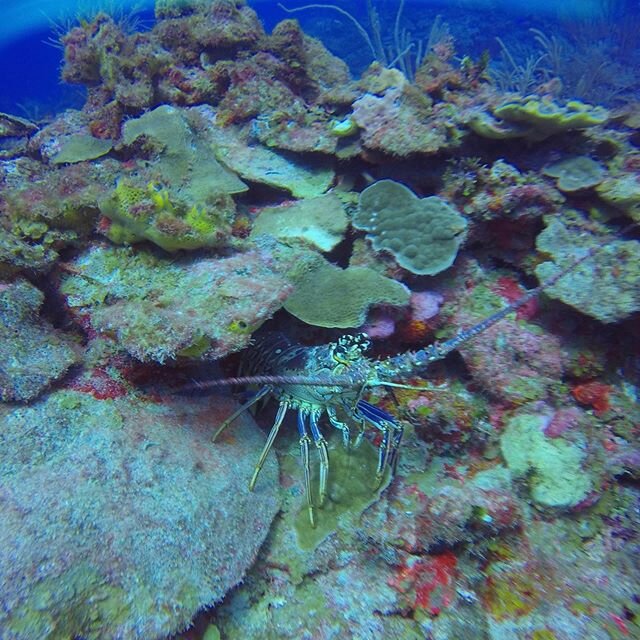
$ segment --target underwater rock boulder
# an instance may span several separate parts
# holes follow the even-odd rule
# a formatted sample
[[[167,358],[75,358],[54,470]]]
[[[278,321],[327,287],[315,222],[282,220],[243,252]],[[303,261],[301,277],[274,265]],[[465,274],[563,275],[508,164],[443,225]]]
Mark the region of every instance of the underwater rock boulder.
[[[240,580],[254,559],[277,510],[278,471],[273,456],[266,461],[254,493],[246,488],[263,440],[247,413],[239,418],[231,433],[214,445],[210,442],[213,430],[233,409],[231,401],[220,396],[204,398],[176,398],[153,404],[139,397],[98,400],[87,393],[60,391],[26,409],[0,406],[3,442],[0,459],[3,470],[0,539],[0,636],[14,640],[50,640],[63,638],[149,640],[160,639],[185,628],[199,608],[212,605]]]
[[[546,288],[545,293],[604,323],[617,322],[640,310],[640,243],[635,240],[614,240],[603,244],[603,238],[585,231],[582,224],[567,217],[565,220],[549,218],[545,229],[536,237],[536,248],[552,259],[538,264],[534,272],[541,282],[553,277],[573,260],[578,259],[599,246],[595,253],[552,286]]]
[[[75,271],[64,277],[61,290],[72,313],[78,318],[88,320],[92,329],[104,336],[117,339],[118,346],[139,360],[162,362],[180,357],[202,360],[212,360],[247,347],[253,331],[278,310],[293,289],[292,282],[297,271],[304,273],[308,259],[306,251],[291,249],[265,238],[262,247],[221,259],[211,258],[172,260],[129,248],[94,247],[77,258],[71,266]]]
[[[10,284],[0,283],[0,401],[30,401],[42,393],[51,383],[65,374],[78,358],[70,340],[38,316],[38,311],[44,300],[44,294],[26,280],[19,279]]]

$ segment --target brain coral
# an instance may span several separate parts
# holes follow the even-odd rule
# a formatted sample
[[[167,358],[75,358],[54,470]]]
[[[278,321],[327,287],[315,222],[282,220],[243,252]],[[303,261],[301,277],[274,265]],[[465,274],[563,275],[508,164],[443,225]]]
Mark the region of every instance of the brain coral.
[[[356,228],[369,231],[368,237],[376,250],[386,250],[392,254],[400,266],[418,275],[434,275],[450,267],[454,261],[460,245],[464,239],[467,226],[465,218],[443,200],[435,196],[420,199],[406,186],[391,180],[381,180],[369,186],[361,193],[358,208],[353,218],[353,224]]]

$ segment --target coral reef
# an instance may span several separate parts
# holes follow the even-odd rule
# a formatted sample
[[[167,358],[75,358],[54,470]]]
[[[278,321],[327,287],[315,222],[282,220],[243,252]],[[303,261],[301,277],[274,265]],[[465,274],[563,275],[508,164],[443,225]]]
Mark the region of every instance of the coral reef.
[[[318,21],[321,42],[288,17],[266,29],[246,0],[157,0],[154,23],[141,31],[133,18],[96,12],[62,35],[64,81],[85,87],[86,103],[40,123],[0,113],[0,518],[0,637],[10,639],[104,638],[198,640],[237,638],[387,638],[447,640],[608,640],[639,636],[638,554],[640,453],[639,253],[640,163],[637,104],[618,109],[568,100],[555,71],[561,42],[534,31],[545,57],[522,70],[502,39],[503,74],[488,75],[489,54],[456,52],[452,27],[396,3],[368,2],[364,27],[374,62],[339,33],[340,21]],[[235,405],[215,387],[265,374],[240,409],[272,397],[255,416],[228,421]],[[366,59],[357,78],[322,42]],[[327,367],[306,356],[323,343]],[[348,335],[363,331],[372,338],[370,351]],[[308,486],[312,487],[316,527],[309,524]],[[335,386],[317,382],[318,373],[338,376]],[[353,25],[363,15],[333,8]],[[322,506],[315,490],[326,479],[327,496]],[[285,371],[280,356],[284,340],[290,341]],[[210,438],[221,426],[229,427],[215,444]]]

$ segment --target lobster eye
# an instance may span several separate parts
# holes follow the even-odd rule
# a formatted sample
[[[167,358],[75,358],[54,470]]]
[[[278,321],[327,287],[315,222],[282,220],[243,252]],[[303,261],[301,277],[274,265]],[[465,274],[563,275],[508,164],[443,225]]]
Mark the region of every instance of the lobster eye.
[[[370,340],[366,334],[360,333],[361,334],[343,336],[335,343],[332,352],[332,356],[335,361],[343,365],[348,366],[355,362],[362,357],[363,352],[369,348],[370,344]]]

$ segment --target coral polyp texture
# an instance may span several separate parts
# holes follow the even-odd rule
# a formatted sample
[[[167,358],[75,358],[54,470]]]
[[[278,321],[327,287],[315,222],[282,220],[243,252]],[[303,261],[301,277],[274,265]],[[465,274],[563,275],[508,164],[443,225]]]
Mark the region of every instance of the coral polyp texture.
[[[354,227],[367,231],[373,247],[377,250],[389,251],[401,267],[419,275],[435,275],[451,266],[464,239],[467,226],[466,219],[441,198],[434,196],[420,199],[406,186],[391,180],[381,180],[369,186],[361,193],[357,210],[353,218]]]
[[[80,17],[58,39],[62,81],[78,88],[76,109],[15,103],[28,118],[0,112],[0,640],[314,640],[398,638],[408,640],[623,640],[640,637],[639,502],[640,456],[640,116],[636,19],[611,21],[629,2],[575,2],[585,20],[566,14],[574,2],[548,3],[551,13],[530,19],[535,3],[438,3],[391,2],[291,4],[238,0],[155,0],[155,19],[101,11]],[[527,18],[509,16],[526,4]]]

